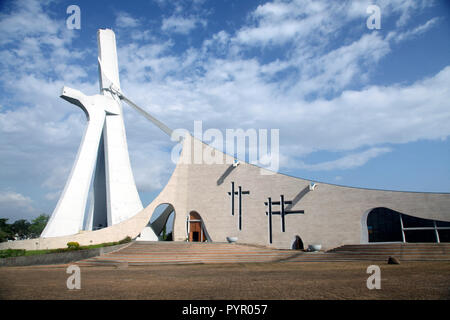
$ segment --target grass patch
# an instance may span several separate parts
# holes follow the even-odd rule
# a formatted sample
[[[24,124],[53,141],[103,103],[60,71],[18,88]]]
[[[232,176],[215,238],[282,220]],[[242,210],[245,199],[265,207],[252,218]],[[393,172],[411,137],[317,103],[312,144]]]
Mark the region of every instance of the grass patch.
[[[6,250],[0,250],[0,258],[14,257],[21,256],[25,255],[26,251],[27,250],[21,249],[8,249]]]
[[[50,249],[36,250],[12,249],[0,250],[0,258],[16,257],[21,256],[28,256],[45,254],[54,253],[60,253],[81,250],[85,250],[111,246],[128,243],[132,240],[130,237],[128,237],[116,242],[110,242],[92,245],[86,246],[72,246],[72,245],[67,248]]]

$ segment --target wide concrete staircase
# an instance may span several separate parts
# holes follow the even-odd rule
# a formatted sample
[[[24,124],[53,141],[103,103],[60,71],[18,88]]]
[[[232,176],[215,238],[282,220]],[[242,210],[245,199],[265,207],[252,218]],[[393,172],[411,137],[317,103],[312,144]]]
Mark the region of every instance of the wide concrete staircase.
[[[394,256],[403,261],[450,261],[450,243],[379,243],[381,244],[371,243],[372,244],[350,245],[346,245],[327,251],[330,253],[336,253],[348,257],[356,257],[359,259],[385,260],[390,256]]]
[[[174,264],[216,263],[240,263],[277,261],[292,255],[292,251],[288,250],[274,250],[262,247],[235,244],[221,243],[164,242],[134,242],[129,246],[121,250],[104,255],[83,260],[77,263],[81,265],[106,265],[117,264],[121,262],[126,262],[130,265]]]
[[[394,256],[404,261],[450,261],[450,244],[393,244],[345,245],[326,252],[307,252],[291,250],[278,250],[265,247],[239,244],[217,243],[157,242],[134,242],[120,250],[103,255],[87,259],[77,262],[80,266],[119,265],[124,262],[130,265],[188,264],[221,263],[244,263],[267,262],[309,262],[332,261],[382,261],[386,262],[389,256]]]

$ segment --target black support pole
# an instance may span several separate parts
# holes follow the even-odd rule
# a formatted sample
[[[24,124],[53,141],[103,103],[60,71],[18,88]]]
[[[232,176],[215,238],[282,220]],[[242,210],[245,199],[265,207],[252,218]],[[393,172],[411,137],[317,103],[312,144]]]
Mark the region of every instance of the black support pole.
[[[235,195],[238,195],[238,212],[239,210],[238,217],[238,226],[239,230],[242,230],[242,195],[249,195],[250,191],[249,190],[245,191],[242,190],[242,186],[238,186],[238,191],[235,191],[235,183],[231,181],[231,192],[227,192],[229,193],[227,194],[231,196],[231,214],[234,216],[235,199],[234,198]]]
[[[234,197],[235,193],[234,188],[234,182],[231,182],[231,212],[233,216],[234,214]]]
[[[280,209],[281,219],[281,231],[284,232],[285,232],[285,206],[284,195],[281,195],[280,198],[280,203],[281,211]]]
[[[272,202],[270,196],[268,199],[268,210],[269,234],[269,243],[272,244]]]
[[[242,228],[242,187],[240,186],[238,187],[239,197],[239,230],[243,229]]]

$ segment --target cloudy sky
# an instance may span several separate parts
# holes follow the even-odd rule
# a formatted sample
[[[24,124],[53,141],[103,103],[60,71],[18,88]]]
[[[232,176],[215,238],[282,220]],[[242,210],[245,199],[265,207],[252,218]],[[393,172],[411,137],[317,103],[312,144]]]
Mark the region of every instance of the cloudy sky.
[[[195,120],[203,120],[203,128],[232,129],[280,129],[280,172],[313,180],[360,187],[409,191],[450,192],[450,5],[445,1],[398,0],[394,1],[258,1],[254,0],[136,1],[19,1],[0,1],[0,216],[14,220],[22,218],[30,219],[43,212],[52,213],[72,166],[86,123],[84,112],[58,97],[62,86],[67,85],[90,95],[98,93],[97,52],[96,33],[98,28],[112,28],[116,33],[122,90],[132,99],[172,128],[185,128],[192,131]],[[166,183],[174,167],[169,155],[174,144],[163,133],[131,109],[124,105],[125,122],[132,166],[143,204],[147,205]],[[369,4],[378,4],[381,14],[381,30],[369,29],[366,24]],[[81,29],[67,29],[67,6],[77,4],[81,11]]]

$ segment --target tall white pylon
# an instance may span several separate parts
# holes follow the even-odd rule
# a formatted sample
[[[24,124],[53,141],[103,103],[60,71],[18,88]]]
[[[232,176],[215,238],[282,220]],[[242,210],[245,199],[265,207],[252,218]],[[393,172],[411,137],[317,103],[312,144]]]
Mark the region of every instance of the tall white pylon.
[[[54,211],[41,237],[55,237],[75,234],[83,230],[93,230],[113,225],[125,220],[133,216],[143,209],[136,187],[130,163],[122,110],[119,95],[109,89],[113,85],[120,93],[120,86],[115,36],[114,31],[107,29],[99,29],[98,38],[100,87],[101,95],[87,96],[76,90],[64,87],[61,97],[81,108],[86,114],[88,124],[73,167],[66,185]],[[91,187],[90,209],[86,210],[87,199]],[[150,240],[157,240],[157,236],[153,233]]]

